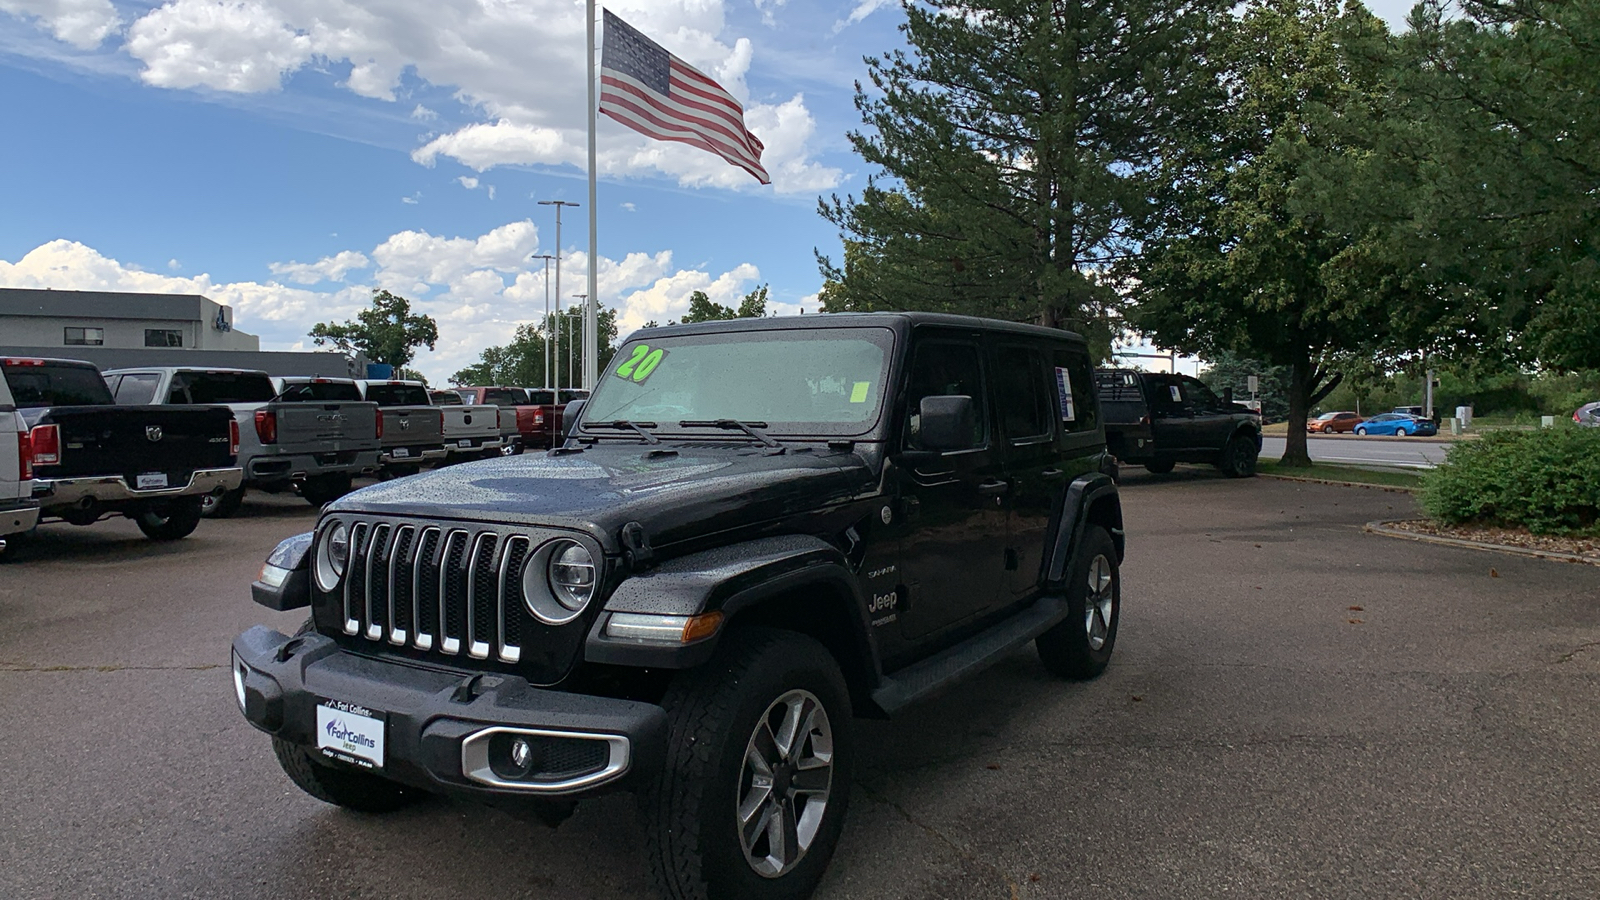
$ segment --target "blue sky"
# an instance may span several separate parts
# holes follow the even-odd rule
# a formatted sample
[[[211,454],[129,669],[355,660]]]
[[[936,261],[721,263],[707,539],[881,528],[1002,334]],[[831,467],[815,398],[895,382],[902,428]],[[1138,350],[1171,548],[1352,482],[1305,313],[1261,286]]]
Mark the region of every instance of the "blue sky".
[[[553,214],[537,200],[564,199],[585,203],[582,3],[575,0],[168,0],[0,0],[0,99],[9,138],[0,142],[0,286],[199,292],[235,306],[238,328],[261,335],[264,349],[296,347],[314,322],[351,317],[377,286],[406,295],[441,323],[438,350],[420,355],[417,367],[439,380],[544,310],[543,267],[526,260],[556,247]],[[891,0],[620,0],[605,5],[745,99],[750,128],[764,140],[770,188],[705,152],[646,140],[603,118],[600,126],[599,273],[602,302],[621,308],[624,328],[680,315],[696,288],[726,303],[767,282],[781,312],[814,311],[820,281],[812,251],[836,252],[838,236],[815,212],[818,195],[859,190],[869,172],[850,152],[844,134],[860,122],[852,105],[853,81],[865,75],[861,57],[898,46],[899,6]],[[582,292],[587,263],[586,207],[564,214],[562,294]],[[1397,22],[1407,4],[1388,0],[1374,10]]]

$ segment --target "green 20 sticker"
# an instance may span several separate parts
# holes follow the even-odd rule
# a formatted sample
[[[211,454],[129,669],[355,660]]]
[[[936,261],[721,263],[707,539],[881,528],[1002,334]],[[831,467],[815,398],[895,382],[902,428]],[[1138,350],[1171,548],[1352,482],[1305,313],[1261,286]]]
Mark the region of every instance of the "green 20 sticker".
[[[636,383],[643,383],[665,358],[666,350],[659,348],[651,348],[645,344],[638,344],[632,348],[630,357],[614,373],[619,377],[629,379]]]

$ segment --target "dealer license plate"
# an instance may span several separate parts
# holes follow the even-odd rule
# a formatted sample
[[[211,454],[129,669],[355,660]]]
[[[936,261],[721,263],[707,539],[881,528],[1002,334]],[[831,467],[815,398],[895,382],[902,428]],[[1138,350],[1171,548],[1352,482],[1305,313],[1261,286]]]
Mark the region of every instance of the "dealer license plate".
[[[472,443],[471,439],[458,439],[458,447],[463,448],[472,448]]]
[[[159,489],[163,489],[168,487],[168,476],[164,473],[150,473],[136,475],[136,488],[140,490]]]
[[[395,448],[392,455],[396,458],[406,458],[410,456],[410,452],[409,448]]]
[[[384,763],[385,723],[381,712],[342,701],[324,700],[316,708],[317,747],[323,755],[367,768],[382,768]]]

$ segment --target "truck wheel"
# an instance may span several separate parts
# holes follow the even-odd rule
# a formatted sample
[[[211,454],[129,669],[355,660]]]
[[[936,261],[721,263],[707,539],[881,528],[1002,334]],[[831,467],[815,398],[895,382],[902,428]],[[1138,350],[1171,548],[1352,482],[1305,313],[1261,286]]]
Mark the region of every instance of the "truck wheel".
[[[711,663],[677,676],[663,702],[669,714],[668,760],[661,775],[639,797],[646,822],[646,857],[659,893],[674,900],[795,900],[811,896],[834,852],[846,814],[852,759],[850,699],[837,662],[819,642],[794,632],[752,628],[728,632]]]
[[[170,541],[185,538],[195,530],[201,518],[201,498],[193,497],[151,502],[136,512],[133,517],[139,528],[147,538],[156,541]]]
[[[292,782],[308,795],[330,804],[361,812],[380,813],[393,812],[412,804],[422,796],[421,792],[371,774],[353,769],[335,768],[320,762],[305,748],[274,737],[272,741],[274,753],[282,769]]]
[[[1173,460],[1155,460],[1145,464],[1145,468],[1150,472],[1154,474],[1167,474],[1173,471],[1175,464]]]
[[[318,508],[350,492],[352,488],[352,480],[350,475],[323,475],[309,478],[302,485],[300,491],[303,498],[313,506]]]
[[[1036,650],[1044,666],[1056,676],[1076,680],[1088,680],[1104,672],[1113,652],[1120,615],[1120,577],[1115,546],[1109,534],[1099,526],[1088,526],[1074,556],[1066,584],[1068,617],[1035,639]]]
[[[202,498],[201,511],[202,516],[208,518],[227,518],[236,514],[242,504],[247,488],[241,487],[219,495],[213,494],[206,495]]]
[[[1256,470],[1258,451],[1255,441],[1247,435],[1240,434],[1234,436],[1226,445],[1217,466],[1228,477],[1241,478],[1254,476]]]

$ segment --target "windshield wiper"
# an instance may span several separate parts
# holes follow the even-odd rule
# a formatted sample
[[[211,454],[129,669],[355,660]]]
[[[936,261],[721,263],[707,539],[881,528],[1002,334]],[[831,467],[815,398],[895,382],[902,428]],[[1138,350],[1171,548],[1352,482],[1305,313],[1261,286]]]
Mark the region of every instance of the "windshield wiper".
[[[661,441],[653,434],[645,429],[658,427],[656,422],[635,422],[623,419],[605,422],[584,422],[584,427],[593,428],[625,429],[634,431],[643,438],[647,444],[657,444]]]
[[[781,447],[781,444],[764,433],[761,429],[769,427],[768,423],[756,421],[747,422],[730,419],[719,419],[715,420],[685,420],[678,423],[679,427],[708,427],[729,430],[741,430],[765,446],[770,447]]]

